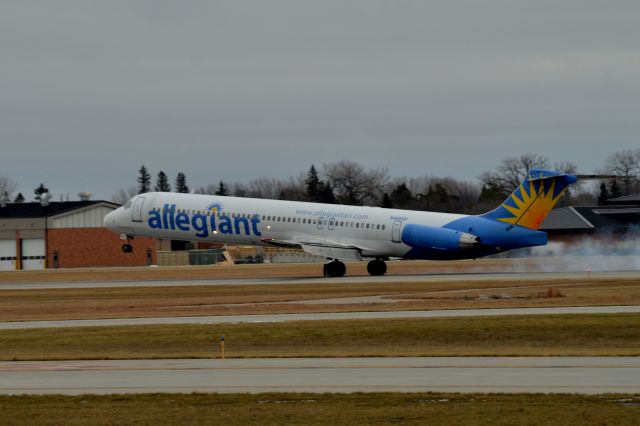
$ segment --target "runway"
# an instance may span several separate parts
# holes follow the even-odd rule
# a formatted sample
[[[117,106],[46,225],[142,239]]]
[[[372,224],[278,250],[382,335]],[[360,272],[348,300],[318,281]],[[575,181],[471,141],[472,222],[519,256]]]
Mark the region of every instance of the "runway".
[[[454,358],[434,358],[237,359],[219,360],[144,360],[53,362],[0,362],[0,394],[93,394],[171,392],[185,393],[196,392],[247,392],[251,393],[272,392],[412,392],[435,391],[453,392],[564,393],[596,394],[605,393],[640,393],[640,357],[572,357],[516,358],[488,357]]]
[[[629,271],[591,272],[584,271],[572,272],[506,272],[502,273],[488,272],[433,274],[401,275],[387,275],[375,277],[366,275],[360,276],[347,276],[339,278],[308,277],[250,278],[233,278],[204,280],[200,279],[172,280],[114,281],[23,283],[0,283],[0,290],[84,288],[91,288],[146,287],[201,286],[238,285],[263,285],[292,284],[296,285],[305,284],[311,285],[334,284],[377,283],[409,282],[478,281],[542,280],[581,279],[640,278],[640,271],[631,270]]]
[[[517,308],[485,309],[464,309],[413,311],[346,312],[334,313],[282,314],[235,315],[174,317],[132,318],[85,320],[32,321],[0,322],[0,330],[12,330],[42,328],[120,326],[133,325],[186,324],[260,323],[271,322],[326,320],[373,319],[417,318],[469,317],[480,316],[531,315],[571,314],[604,314],[627,313],[640,313],[640,306],[592,306],[590,307]]]

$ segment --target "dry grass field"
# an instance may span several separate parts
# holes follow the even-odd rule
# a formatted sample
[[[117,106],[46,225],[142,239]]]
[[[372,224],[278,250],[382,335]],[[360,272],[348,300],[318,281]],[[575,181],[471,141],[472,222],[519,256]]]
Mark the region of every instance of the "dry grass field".
[[[393,424],[414,425],[515,425],[637,425],[640,417],[640,395],[600,395],[596,396],[560,395],[409,393],[303,394],[197,394],[155,394],[99,396],[0,396],[0,424],[7,426],[36,425],[155,425],[199,425],[203,424],[236,425],[383,425]]]
[[[0,321],[183,316],[245,314],[322,312],[451,309],[561,306],[628,305],[640,304],[640,279],[573,279],[551,280],[409,282],[403,282],[400,275],[398,282],[337,284],[329,280],[318,285],[293,284],[142,287],[17,290],[0,290]],[[558,289],[560,297],[545,297],[552,288]]]
[[[218,339],[224,335],[226,356],[232,358],[310,357],[460,356],[640,356],[640,314],[610,314],[606,315],[564,315],[458,318],[353,320],[331,321],[304,321],[280,323],[248,323],[209,325],[165,325],[9,330],[0,330],[0,360],[135,359],[162,358],[210,358],[219,356]]]

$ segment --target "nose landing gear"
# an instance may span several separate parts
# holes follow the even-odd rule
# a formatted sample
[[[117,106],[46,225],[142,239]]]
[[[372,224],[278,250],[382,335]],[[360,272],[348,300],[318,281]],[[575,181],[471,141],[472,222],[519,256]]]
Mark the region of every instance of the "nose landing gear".
[[[133,252],[133,248],[131,244],[130,245],[130,240],[134,238],[129,236],[125,234],[121,234],[120,237],[121,240],[125,240],[127,242],[126,243],[122,245],[122,252],[125,253],[131,253]]]

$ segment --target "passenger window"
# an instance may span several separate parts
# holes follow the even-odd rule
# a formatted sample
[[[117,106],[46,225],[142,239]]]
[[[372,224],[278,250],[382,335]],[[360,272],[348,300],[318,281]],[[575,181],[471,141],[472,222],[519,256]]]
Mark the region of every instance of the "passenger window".
[[[383,231],[385,229],[385,225],[383,223],[382,228]]]
[[[376,229],[380,230],[378,229],[380,229],[380,225],[378,223],[376,226]]]
[[[366,225],[366,229],[370,229],[370,225],[368,222]]]
[[[359,228],[359,223],[356,223],[356,228]]]

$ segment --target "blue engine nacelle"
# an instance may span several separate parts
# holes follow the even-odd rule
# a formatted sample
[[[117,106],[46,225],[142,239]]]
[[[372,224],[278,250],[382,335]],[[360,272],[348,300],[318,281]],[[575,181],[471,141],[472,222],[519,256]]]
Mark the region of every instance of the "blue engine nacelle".
[[[404,226],[402,234],[402,242],[414,248],[422,250],[431,251],[449,252],[473,249],[481,244],[480,238],[475,235],[451,229],[434,227],[424,225],[408,224]]]

